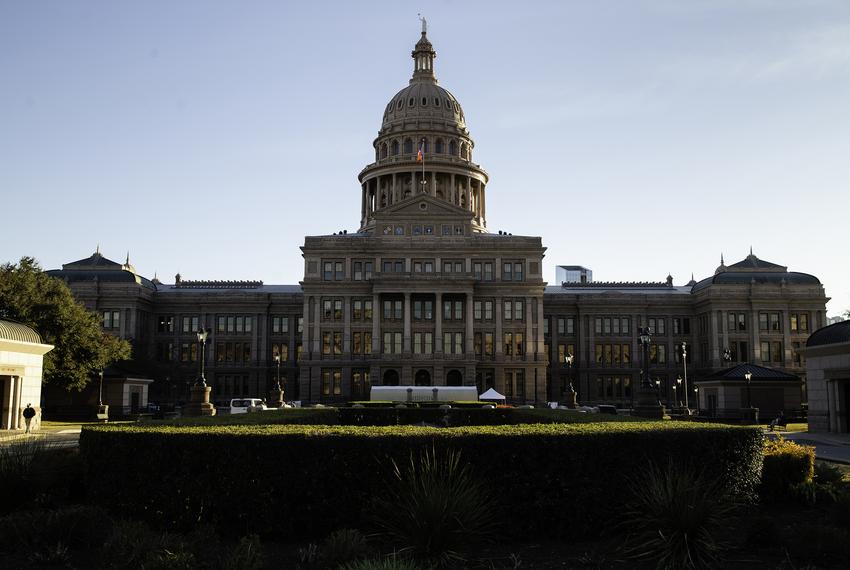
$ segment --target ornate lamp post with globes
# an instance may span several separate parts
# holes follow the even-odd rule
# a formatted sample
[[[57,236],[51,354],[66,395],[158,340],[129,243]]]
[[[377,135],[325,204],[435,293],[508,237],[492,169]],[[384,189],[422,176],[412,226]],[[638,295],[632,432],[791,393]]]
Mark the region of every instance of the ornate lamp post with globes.
[[[270,395],[270,407],[277,408],[283,407],[284,403],[284,391],[280,383],[280,375],[281,357],[279,353],[278,353],[273,356],[276,366],[276,383]]]
[[[642,367],[641,380],[638,387],[637,396],[637,403],[633,410],[633,415],[649,418],[658,419],[662,419],[664,415],[664,409],[660,402],[656,397],[656,393],[649,377],[649,349],[651,340],[652,330],[646,326],[639,329],[639,335],[638,339],[642,349]]]
[[[743,423],[752,424],[757,424],[759,420],[759,409],[752,407],[750,386],[753,374],[748,368],[743,375],[746,383],[746,399],[747,407],[742,410],[742,419]]]
[[[205,346],[209,334],[209,330],[201,328],[197,333],[197,339],[200,346],[199,376],[195,383],[190,389],[190,401],[187,405],[184,411],[184,415],[191,416],[211,416],[216,414],[216,409],[210,402],[210,397],[211,389],[206,383],[204,375],[205,353]]]
[[[574,409],[577,405],[577,395],[573,385],[573,377],[572,368],[575,357],[569,352],[565,358],[565,363],[568,368],[568,389],[566,392],[566,407]]]

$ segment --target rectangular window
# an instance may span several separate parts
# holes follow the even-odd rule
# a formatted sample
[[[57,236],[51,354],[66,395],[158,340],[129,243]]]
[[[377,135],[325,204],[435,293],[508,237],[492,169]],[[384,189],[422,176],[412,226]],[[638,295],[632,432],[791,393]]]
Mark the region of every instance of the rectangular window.
[[[366,280],[370,280],[372,279],[373,269],[373,262],[369,261],[365,262],[364,263],[364,279]]]
[[[333,337],[334,355],[337,356],[342,355],[343,343],[343,336],[342,332],[334,332]]]
[[[774,332],[781,332],[780,317],[779,313],[769,313],[769,320],[770,330]]]
[[[523,275],[524,271],[522,262],[518,262],[514,264],[514,281],[523,281]]]
[[[217,325],[216,329],[218,333],[224,333],[226,330],[226,317],[224,316],[218,316],[217,319]]]
[[[363,303],[362,300],[354,300],[352,306],[353,307],[352,312],[352,320],[361,320],[363,316],[363,311],[362,307]]]
[[[477,331],[474,335],[474,354],[478,357],[482,356],[483,344],[483,334]]]
[[[373,300],[364,300],[364,320],[373,320]]]
[[[622,356],[622,363],[627,364],[631,363],[630,352],[630,345],[626,344],[624,344],[623,343],[621,352]]]
[[[323,299],[323,320],[332,320],[333,309],[332,304],[332,300],[328,299]]]
[[[628,318],[622,318],[621,321],[621,331],[623,335],[629,334],[630,324],[630,319]]]
[[[299,334],[303,333],[303,318],[304,317],[301,316],[297,317],[297,333],[299,333]]]
[[[323,281],[333,281],[333,262],[323,262]]]
[[[363,332],[363,353],[366,355],[372,355],[372,332]]]
[[[596,334],[602,334],[602,318],[598,317],[596,317],[594,323],[595,323],[595,327],[594,329]]]
[[[227,332],[232,334],[235,330],[235,317],[233,316],[228,316],[227,319]]]
[[[463,301],[454,301],[454,320],[463,320]]]
[[[352,353],[355,355],[359,355],[363,354],[362,332],[352,332]]]
[[[604,318],[603,321],[603,334],[611,334],[611,319],[609,318]]]
[[[413,354],[422,354],[423,333],[419,332],[415,332],[413,335]]]
[[[771,350],[772,362],[777,363],[783,363],[783,350],[782,343],[777,341],[771,342]]]
[[[354,281],[361,281],[363,278],[363,262],[353,262]]]
[[[383,319],[387,320],[392,319],[393,314],[392,309],[392,301],[388,300],[383,300]]]
[[[523,319],[523,306],[524,302],[521,300],[517,300],[519,301],[515,301],[514,312],[514,316],[515,320],[522,321]]]
[[[767,331],[768,329],[768,315],[765,313],[759,313],[759,331]]]
[[[236,333],[242,333],[244,330],[244,318],[241,316],[236,316]]]
[[[425,345],[423,350],[425,354],[433,354],[433,333],[427,331],[424,335],[424,341]]]
[[[483,313],[482,308],[482,301],[478,300],[476,300],[473,305],[474,311],[474,319],[477,320],[481,320],[482,318]]]
[[[331,371],[328,369],[322,369],[321,378],[321,392],[323,396],[329,396],[331,388]]]
[[[174,319],[173,315],[160,315],[158,318],[157,332],[174,332]]]
[[[798,315],[799,329],[800,332],[808,332],[809,328],[808,323],[808,314],[803,313]]]
[[[463,333],[457,332],[454,335],[454,351],[453,353],[458,355],[463,354]]]
[[[790,317],[790,331],[793,332],[797,332],[798,330],[798,323],[797,314],[791,314]]]
[[[484,262],[484,271],[483,280],[488,281],[494,281],[493,262]]]
[[[482,278],[483,273],[482,268],[482,263],[480,262],[477,262],[473,263],[473,275],[476,280],[481,280]]]
[[[484,304],[484,319],[489,321],[493,321],[493,302],[488,300]]]
[[[344,266],[343,262],[335,262],[335,279],[339,281],[344,280]]]
[[[505,300],[503,303],[503,316],[504,320],[512,320],[512,314],[513,302],[509,300]]]
[[[509,262],[505,262],[503,265],[503,274],[502,281],[512,281],[512,275],[513,265]]]
[[[334,320],[341,320],[343,317],[343,301],[340,299],[336,299],[334,302]]]
[[[566,319],[562,318],[558,318],[557,321],[557,334],[562,335],[566,334]]]
[[[444,354],[451,354],[452,342],[452,333],[444,332],[443,335],[443,350]]]
[[[507,356],[511,356],[513,353],[513,333],[504,333],[504,354]]]
[[[494,337],[493,333],[484,333],[484,356],[493,356],[494,352]]]
[[[322,355],[331,355],[331,332],[322,332]]]
[[[524,354],[523,333],[518,332],[514,333],[516,350],[515,353],[517,356],[521,356]]]
[[[768,363],[771,361],[770,348],[770,342],[764,341],[760,343],[761,357],[762,362]]]

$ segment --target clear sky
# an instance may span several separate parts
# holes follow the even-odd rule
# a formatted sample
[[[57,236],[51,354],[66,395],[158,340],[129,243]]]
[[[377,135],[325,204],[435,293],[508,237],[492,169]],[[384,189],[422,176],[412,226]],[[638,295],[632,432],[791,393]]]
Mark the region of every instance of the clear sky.
[[[345,2],[3,0],[0,4],[0,202],[3,227],[0,262],[31,254],[47,269],[90,255],[99,243],[105,256],[122,262],[127,252],[139,273],[169,282],[178,271],[187,279],[261,279],[267,283],[296,283],[304,270],[299,248],[305,235],[357,229],[360,212],[359,170],[374,159],[373,141],[386,103],[410,78],[420,10],[428,18],[438,80],[460,100],[476,146],[474,159],[490,173],[486,211],[490,230],[543,236],[550,283],[556,264],[579,264],[593,269],[595,280],[662,280],[671,272],[677,285],[712,275],[722,251],[728,264],[744,259],[751,246],[758,257],[818,276],[825,285],[830,316],[850,309],[850,269],[846,223],[850,204],[850,3],[845,0],[692,0],[504,2],[493,1]]]

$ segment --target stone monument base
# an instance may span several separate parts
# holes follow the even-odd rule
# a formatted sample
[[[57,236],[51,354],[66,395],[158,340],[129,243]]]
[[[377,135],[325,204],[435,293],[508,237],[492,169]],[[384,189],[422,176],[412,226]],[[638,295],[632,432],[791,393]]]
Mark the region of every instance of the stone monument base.
[[[190,387],[190,402],[183,408],[183,416],[212,416],[216,414],[216,408],[209,401],[211,390],[210,386],[196,386]]]

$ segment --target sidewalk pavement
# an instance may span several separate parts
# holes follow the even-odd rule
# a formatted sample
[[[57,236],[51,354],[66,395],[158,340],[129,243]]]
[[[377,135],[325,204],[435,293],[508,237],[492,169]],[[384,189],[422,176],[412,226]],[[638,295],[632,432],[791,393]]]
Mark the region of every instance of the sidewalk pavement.
[[[850,464],[850,433],[834,433],[830,432],[824,433],[796,432],[787,433],[781,432],[772,432],[766,431],[765,434],[770,437],[781,435],[787,440],[800,444],[814,446],[817,459],[847,464]]]

